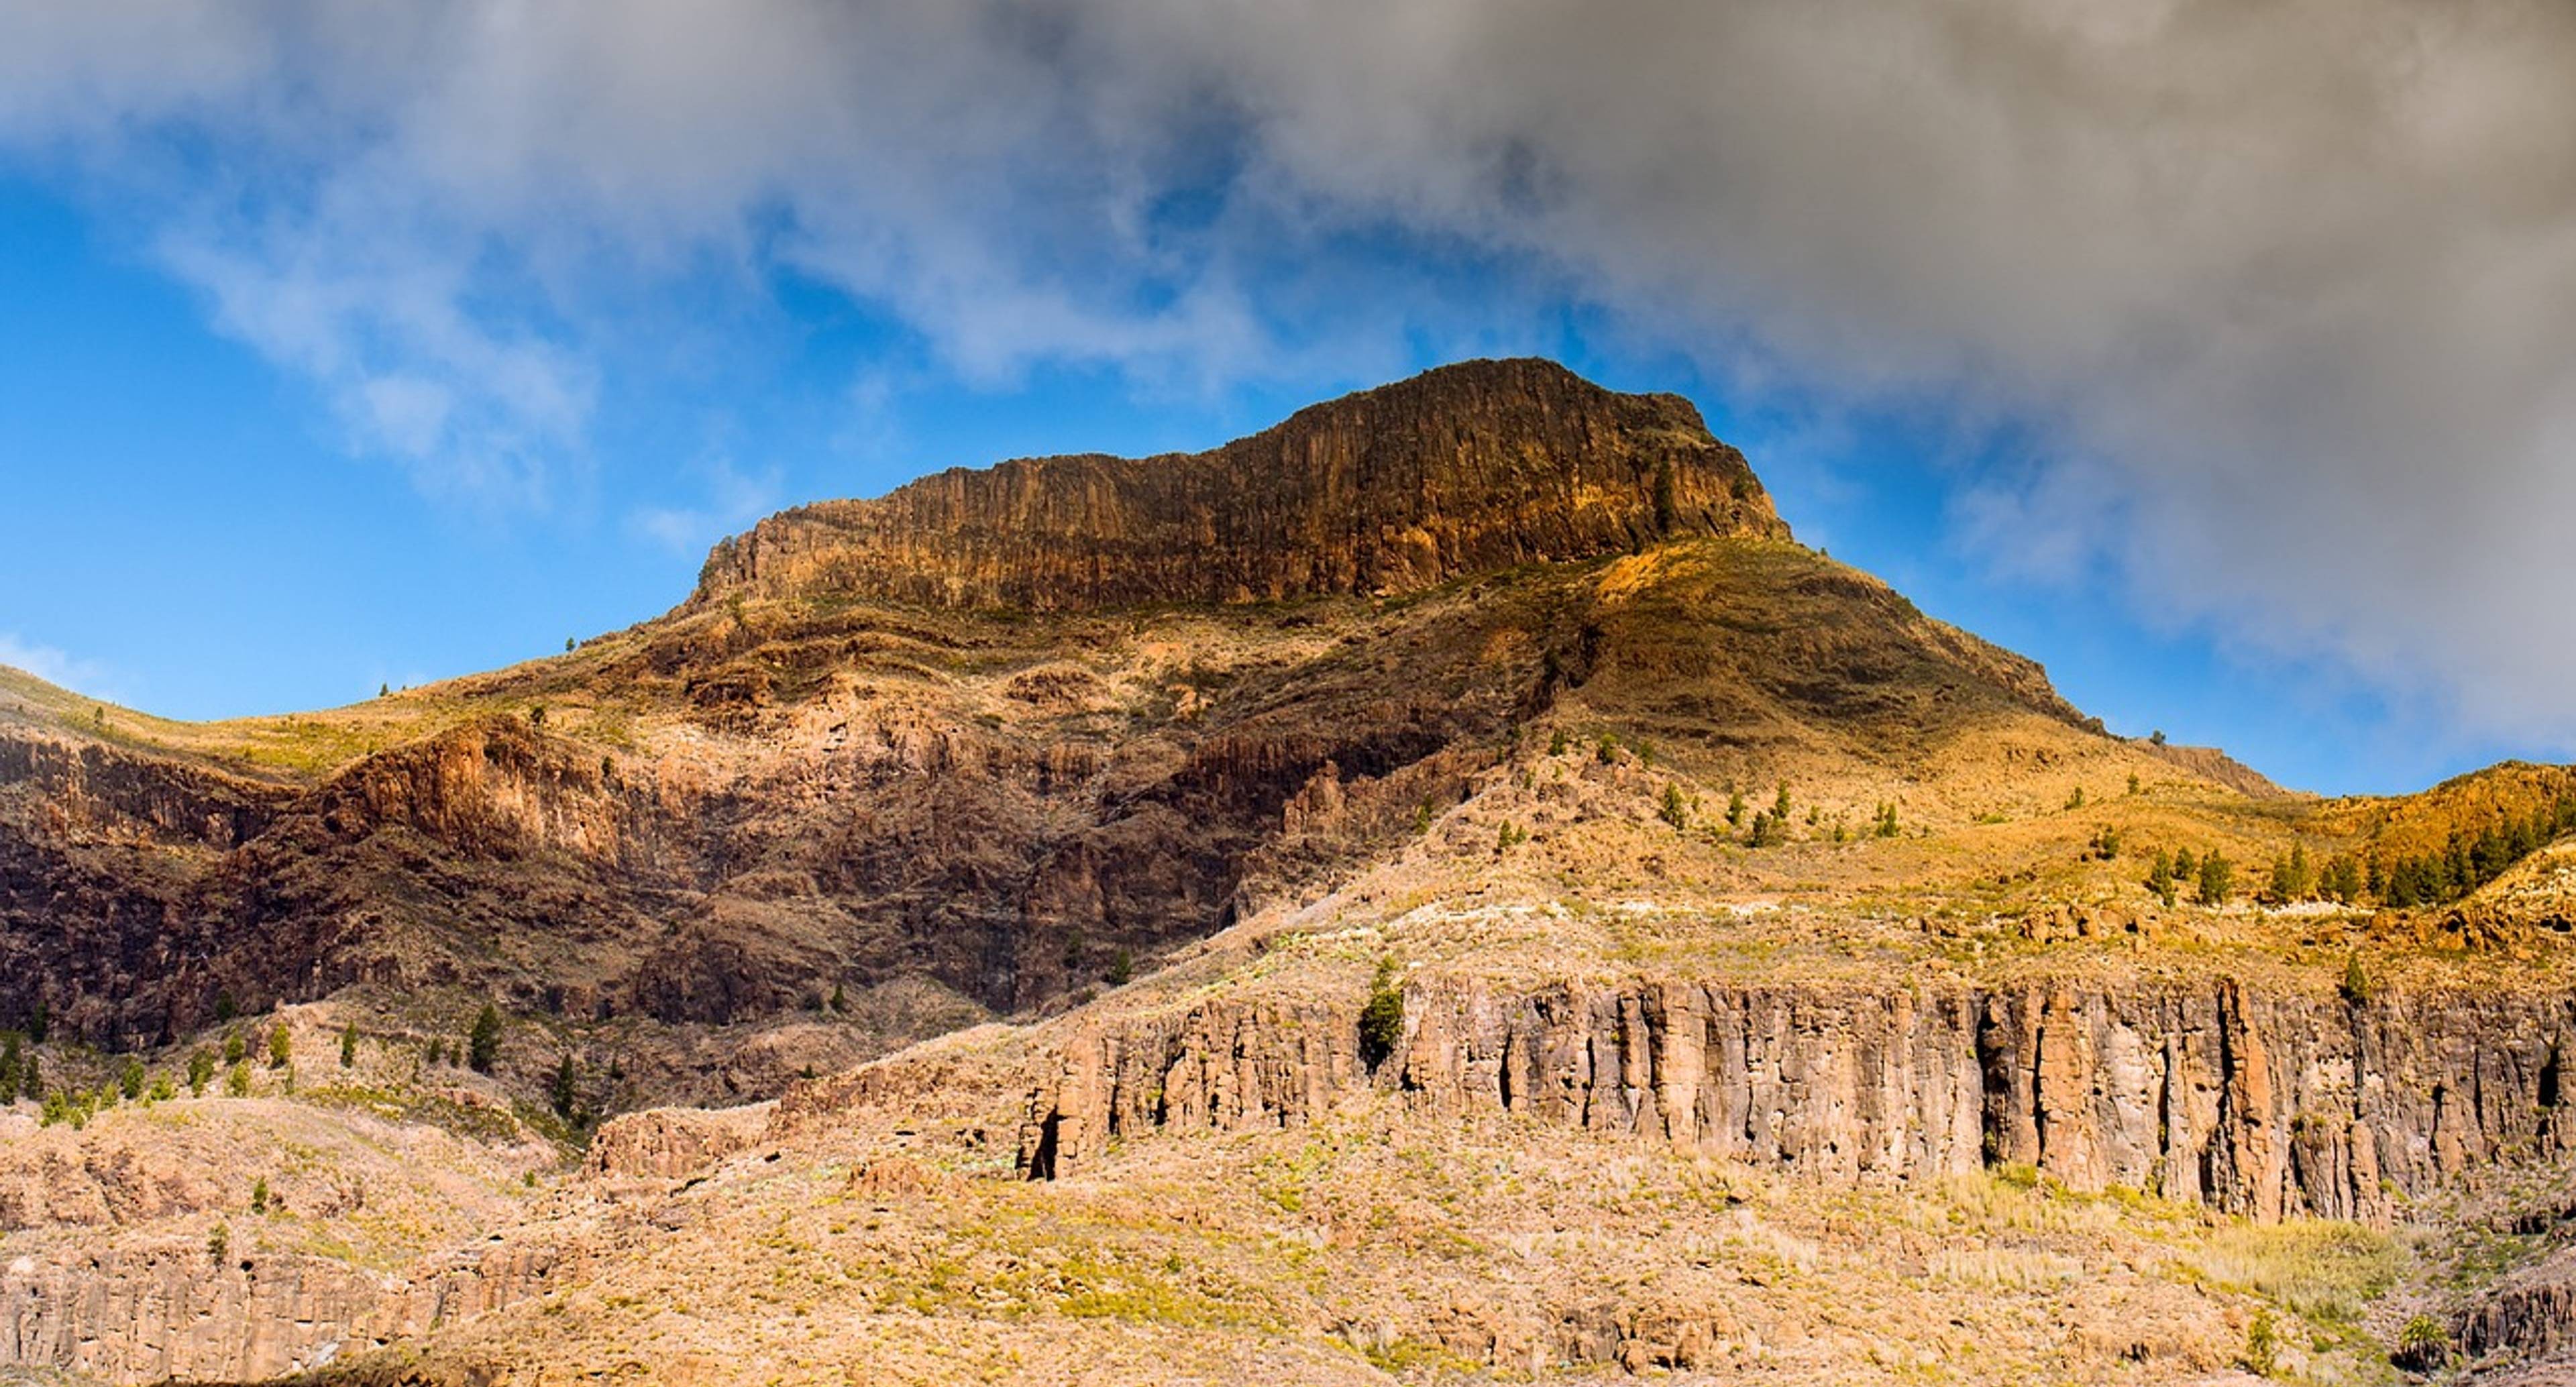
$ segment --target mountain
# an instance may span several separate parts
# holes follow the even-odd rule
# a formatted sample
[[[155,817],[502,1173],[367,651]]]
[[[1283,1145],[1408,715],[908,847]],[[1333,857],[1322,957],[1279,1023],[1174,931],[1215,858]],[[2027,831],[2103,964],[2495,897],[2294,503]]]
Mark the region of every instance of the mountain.
[[[2402,798],[2325,800],[2285,791],[2218,752],[2108,736],[2026,660],[1926,616],[1881,582],[1795,542],[1748,465],[1678,397],[1610,393],[1548,362],[1469,362],[1305,410],[1266,432],[1195,456],[1027,459],[783,513],[718,546],[678,608],[555,657],[333,710],[215,724],[176,724],[0,675],[0,1010],[50,1095],[0,1116],[3,1359],[122,1382],[321,1371],[333,1381],[495,1382],[627,1373],[677,1380],[1422,1381],[1609,1369],[1791,1380],[2213,1380],[2236,1365],[2352,1378],[2429,1332],[2495,1360],[2556,1351],[2562,1060],[2576,1008],[2567,950],[2576,775],[2512,764]]]

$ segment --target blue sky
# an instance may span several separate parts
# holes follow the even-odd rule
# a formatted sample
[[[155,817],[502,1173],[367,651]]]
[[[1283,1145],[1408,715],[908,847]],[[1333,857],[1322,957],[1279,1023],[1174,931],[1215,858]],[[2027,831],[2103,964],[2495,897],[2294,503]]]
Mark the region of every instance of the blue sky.
[[[335,705],[375,689],[497,667],[657,614],[686,595],[708,542],[800,499],[875,494],[928,471],[1042,452],[1196,450],[1265,426],[1313,398],[1377,382],[1357,374],[1215,392],[1134,391],[1106,371],[1039,370],[1001,387],[975,387],[919,370],[902,332],[831,291],[785,279],[772,285],[742,364],[613,383],[597,440],[542,501],[500,508],[477,498],[427,496],[398,464],[354,449],[313,390],[210,328],[199,296],[121,249],[119,232],[23,177],[0,182],[0,301],[10,304],[10,350],[0,356],[0,450],[12,505],[0,557],[0,629],[77,686],[170,716],[209,718]],[[1617,388],[1687,393],[1720,435],[1746,448],[1802,537],[1895,583],[1931,612],[2044,661],[2065,693],[2121,730],[2220,743],[2287,782],[2334,791],[2404,789],[2506,750],[2452,746],[2436,756],[2386,740],[2375,702],[2332,673],[2225,655],[2205,631],[2158,629],[2103,583],[2056,583],[1993,575],[1952,542],[1951,496],[1977,468],[1924,441],[1922,416],[1784,420],[1739,408],[1682,355],[1596,346],[1569,311],[1556,341],[1527,344]],[[1406,369],[1449,359],[1426,344]]]
[[[160,713],[203,718],[310,707],[534,656],[662,611],[686,594],[708,543],[773,509],[1026,453],[1198,449],[1267,425],[1302,404],[1470,355],[1544,353],[1616,388],[1684,392],[1753,460],[1804,539],[1889,579],[1929,611],[2043,661],[2066,695],[2123,731],[2220,744],[2284,782],[2325,791],[2402,790],[2507,755],[2555,760],[2576,744],[2576,254],[2576,181],[2533,182],[2530,169],[2576,166],[2576,21],[2475,3],[2435,30],[2399,0],[2234,14],[2017,1],[1836,15],[1814,4],[1576,6],[1198,7],[1179,0],[952,0],[644,0],[614,12],[481,1],[392,12],[315,1],[107,0],[0,17],[0,660]]]

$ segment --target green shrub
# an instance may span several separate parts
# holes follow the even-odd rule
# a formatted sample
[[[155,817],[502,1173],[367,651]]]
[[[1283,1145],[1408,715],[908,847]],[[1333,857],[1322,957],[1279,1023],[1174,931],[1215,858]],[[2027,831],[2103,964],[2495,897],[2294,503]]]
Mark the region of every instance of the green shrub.
[[[2391,1356],[2393,1365],[2417,1372],[2429,1372],[2440,1368],[2448,1362],[2450,1355],[2449,1334],[2441,1322],[2429,1314],[2419,1313],[2409,1319],[2399,1330]]]
[[[2280,1331],[2269,1306],[2257,1307],[2248,1325],[2243,1365],[2258,1376],[2271,1377],[2279,1367],[2279,1351],[2282,1343]]]

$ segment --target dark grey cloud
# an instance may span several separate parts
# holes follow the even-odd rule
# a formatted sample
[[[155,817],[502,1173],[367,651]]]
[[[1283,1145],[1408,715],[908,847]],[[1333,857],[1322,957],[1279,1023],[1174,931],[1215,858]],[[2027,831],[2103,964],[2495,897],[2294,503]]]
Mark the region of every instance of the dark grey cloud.
[[[1501,316],[1562,292],[1759,390],[1789,381],[1819,407],[1925,398],[2026,430],[2036,463],[1971,479],[1955,516],[1962,543],[2007,572],[2121,575],[2148,608],[2285,651],[2329,657],[2477,728],[2566,743],[2576,724],[2576,9],[2562,3],[2317,0],[1539,3],[1528,0],[1068,0],[553,4],[481,0],[436,7],[105,0],[0,9],[0,142],[133,217],[169,270],[201,287],[219,324],[330,390],[360,443],[410,460],[433,485],[532,492],[582,439],[598,388],[589,312],[640,285],[718,265],[793,265],[900,315],[947,369],[998,381],[1038,361],[1110,363],[1145,381],[1342,376],[1402,358],[1408,331],[1478,332],[1473,318],[1347,247],[1392,232],[1513,266]]]

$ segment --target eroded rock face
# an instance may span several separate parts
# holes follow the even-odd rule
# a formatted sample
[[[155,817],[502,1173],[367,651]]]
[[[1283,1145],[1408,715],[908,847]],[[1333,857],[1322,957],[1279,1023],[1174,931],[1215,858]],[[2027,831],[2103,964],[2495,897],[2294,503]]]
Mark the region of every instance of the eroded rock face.
[[[686,1178],[751,1144],[760,1134],[768,1115],[766,1107],[715,1110],[660,1108],[622,1115],[605,1123],[595,1135],[582,1166],[586,1179],[668,1180]]]
[[[266,1380],[312,1369],[529,1299],[579,1279],[588,1266],[583,1250],[532,1240],[503,1241],[495,1239],[396,1273],[371,1272],[325,1256],[230,1251],[218,1262],[207,1246],[178,1241],[121,1243],[92,1255],[17,1259],[0,1269],[0,1364],[50,1368],[115,1383]]]
[[[1408,992],[1406,1043],[1387,1063],[1408,1104],[1444,1114],[1511,1113],[1845,1182],[1922,1178],[2022,1162],[2086,1191],[2121,1185],[2267,1220],[2300,1215],[2385,1221],[2397,1198],[2424,1193],[2475,1164],[2547,1157],[2576,1135],[2558,1083],[2561,1050],[2576,1036],[2576,998],[2385,996],[2359,1007],[2331,997],[2255,996],[2224,982],[2163,990],[2044,986],[2012,991],[1886,992],[1670,983],[1597,991],[1561,987],[1519,996],[1437,983]],[[1020,1163],[1033,1176],[1056,1176],[1098,1153],[1108,1138],[1161,1128],[1297,1126],[1373,1075],[1360,1060],[1356,1011],[1318,1003],[1282,1008],[1215,1001],[1066,1044],[1056,1074],[1032,1095]]]
[[[1093,455],[1012,461],[988,470],[949,470],[875,500],[825,502],[775,516],[714,550],[690,604],[700,607],[736,596],[864,595],[943,605],[1063,610],[1162,602],[1228,603],[1319,594],[1389,594],[1416,591],[1468,573],[1623,553],[1674,534],[1787,536],[1743,456],[1709,437],[1695,409],[1677,396],[1610,393],[1545,360],[1471,362],[1307,409],[1275,428],[1206,453],[1131,460]]]
[[[206,1247],[175,1243],[159,1246],[122,1245],[67,1264],[22,1257],[0,1270],[0,1362],[55,1368],[113,1382],[149,1382],[177,1378],[223,1381],[273,1377],[327,1363],[344,1351],[379,1345],[404,1326],[404,1298],[393,1284],[326,1258],[264,1255],[212,1261]]]

